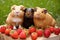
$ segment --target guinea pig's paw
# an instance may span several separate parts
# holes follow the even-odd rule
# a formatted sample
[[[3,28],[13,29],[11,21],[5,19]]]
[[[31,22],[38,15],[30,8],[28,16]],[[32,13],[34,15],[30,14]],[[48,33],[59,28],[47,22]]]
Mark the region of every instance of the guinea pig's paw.
[[[20,29],[24,29],[23,28],[20,24],[19,27]]]
[[[14,30],[17,28],[14,26],[13,29]]]

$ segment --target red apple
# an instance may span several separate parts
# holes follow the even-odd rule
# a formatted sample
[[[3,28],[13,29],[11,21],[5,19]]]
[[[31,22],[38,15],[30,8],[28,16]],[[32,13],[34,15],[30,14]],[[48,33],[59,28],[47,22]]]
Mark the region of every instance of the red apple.
[[[31,36],[32,40],[36,40],[38,36],[39,35],[35,32],[31,33]]]
[[[18,30],[17,28],[17,32],[19,35],[22,31],[23,30],[19,28]]]
[[[26,39],[26,35],[25,31],[22,31],[19,36],[21,40],[22,39]]]
[[[52,34],[54,31],[54,27],[51,27],[49,28]]]
[[[6,29],[5,32],[6,35],[10,35],[9,34],[11,30],[12,29]]]
[[[47,39],[49,37],[51,33],[49,29],[45,29],[44,34],[44,35]]]
[[[8,26],[9,29],[13,29],[13,26]]]
[[[59,28],[59,33],[60,31],[60,26]]]
[[[10,36],[15,39],[18,39],[18,35],[17,31],[13,30],[10,31]]]
[[[3,25],[0,29],[1,33],[4,33],[6,29],[5,25],[4,27]]]
[[[40,29],[36,31],[39,37],[41,37],[43,35],[43,31],[44,30]]]
[[[30,34],[36,31],[36,28],[34,27],[29,27],[29,32]]]
[[[54,30],[54,34],[59,35],[60,31],[59,28],[55,28]]]

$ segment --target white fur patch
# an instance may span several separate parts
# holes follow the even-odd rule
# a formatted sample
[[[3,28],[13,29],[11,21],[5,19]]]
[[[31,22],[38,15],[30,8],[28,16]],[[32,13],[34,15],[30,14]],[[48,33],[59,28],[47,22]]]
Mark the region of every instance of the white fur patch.
[[[16,16],[22,14],[22,13],[21,9],[20,11],[14,11],[14,15]],[[20,12],[18,13],[15,12]]]
[[[21,22],[22,22],[22,19],[20,18],[12,18],[13,23],[14,22],[18,22],[16,23]]]
[[[14,25],[13,29],[15,30],[16,28]]]
[[[16,6],[15,9],[16,10],[13,10],[15,16],[18,15],[19,15],[23,12],[22,11],[20,6]],[[17,14],[17,12],[18,12],[18,13]]]

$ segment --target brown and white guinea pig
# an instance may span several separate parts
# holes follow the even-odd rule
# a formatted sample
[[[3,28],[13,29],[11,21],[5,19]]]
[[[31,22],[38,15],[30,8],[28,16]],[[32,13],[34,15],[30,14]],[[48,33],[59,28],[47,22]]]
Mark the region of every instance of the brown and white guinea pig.
[[[24,12],[23,10],[26,8],[22,5],[18,6],[17,5],[13,5],[11,8],[11,11],[8,16],[6,20],[7,25],[12,25],[16,27],[14,27],[15,29],[20,27],[23,22]]]
[[[55,26],[56,22],[55,20],[48,12],[45,8],[36,7],[35,9],[37,10],[34,12],[34,25],[39,28],[43,28],[44,29],[48,27],[46,26]]]
[[[28,29],[30,27],[28,26],[34,25],[33,19],[34,13],[34,9],[32,8],[27,8],[23,11],[25,11],[24,16],[24,20],[22,25],[23,27]]]

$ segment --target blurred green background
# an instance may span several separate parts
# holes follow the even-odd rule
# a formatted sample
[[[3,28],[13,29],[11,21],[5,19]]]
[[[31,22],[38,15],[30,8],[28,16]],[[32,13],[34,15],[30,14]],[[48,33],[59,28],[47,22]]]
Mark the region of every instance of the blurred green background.
[[[23,5],[27,7],[35,7],[40,6],[38,7],[46,8],[49,12],[56,20],[59,25],[60,23],[60,0],[0,0],[0,25],[5,23],[5,21],[7,16],[11,10],[10,11],[11,6],[15,4],[16,5]]]

